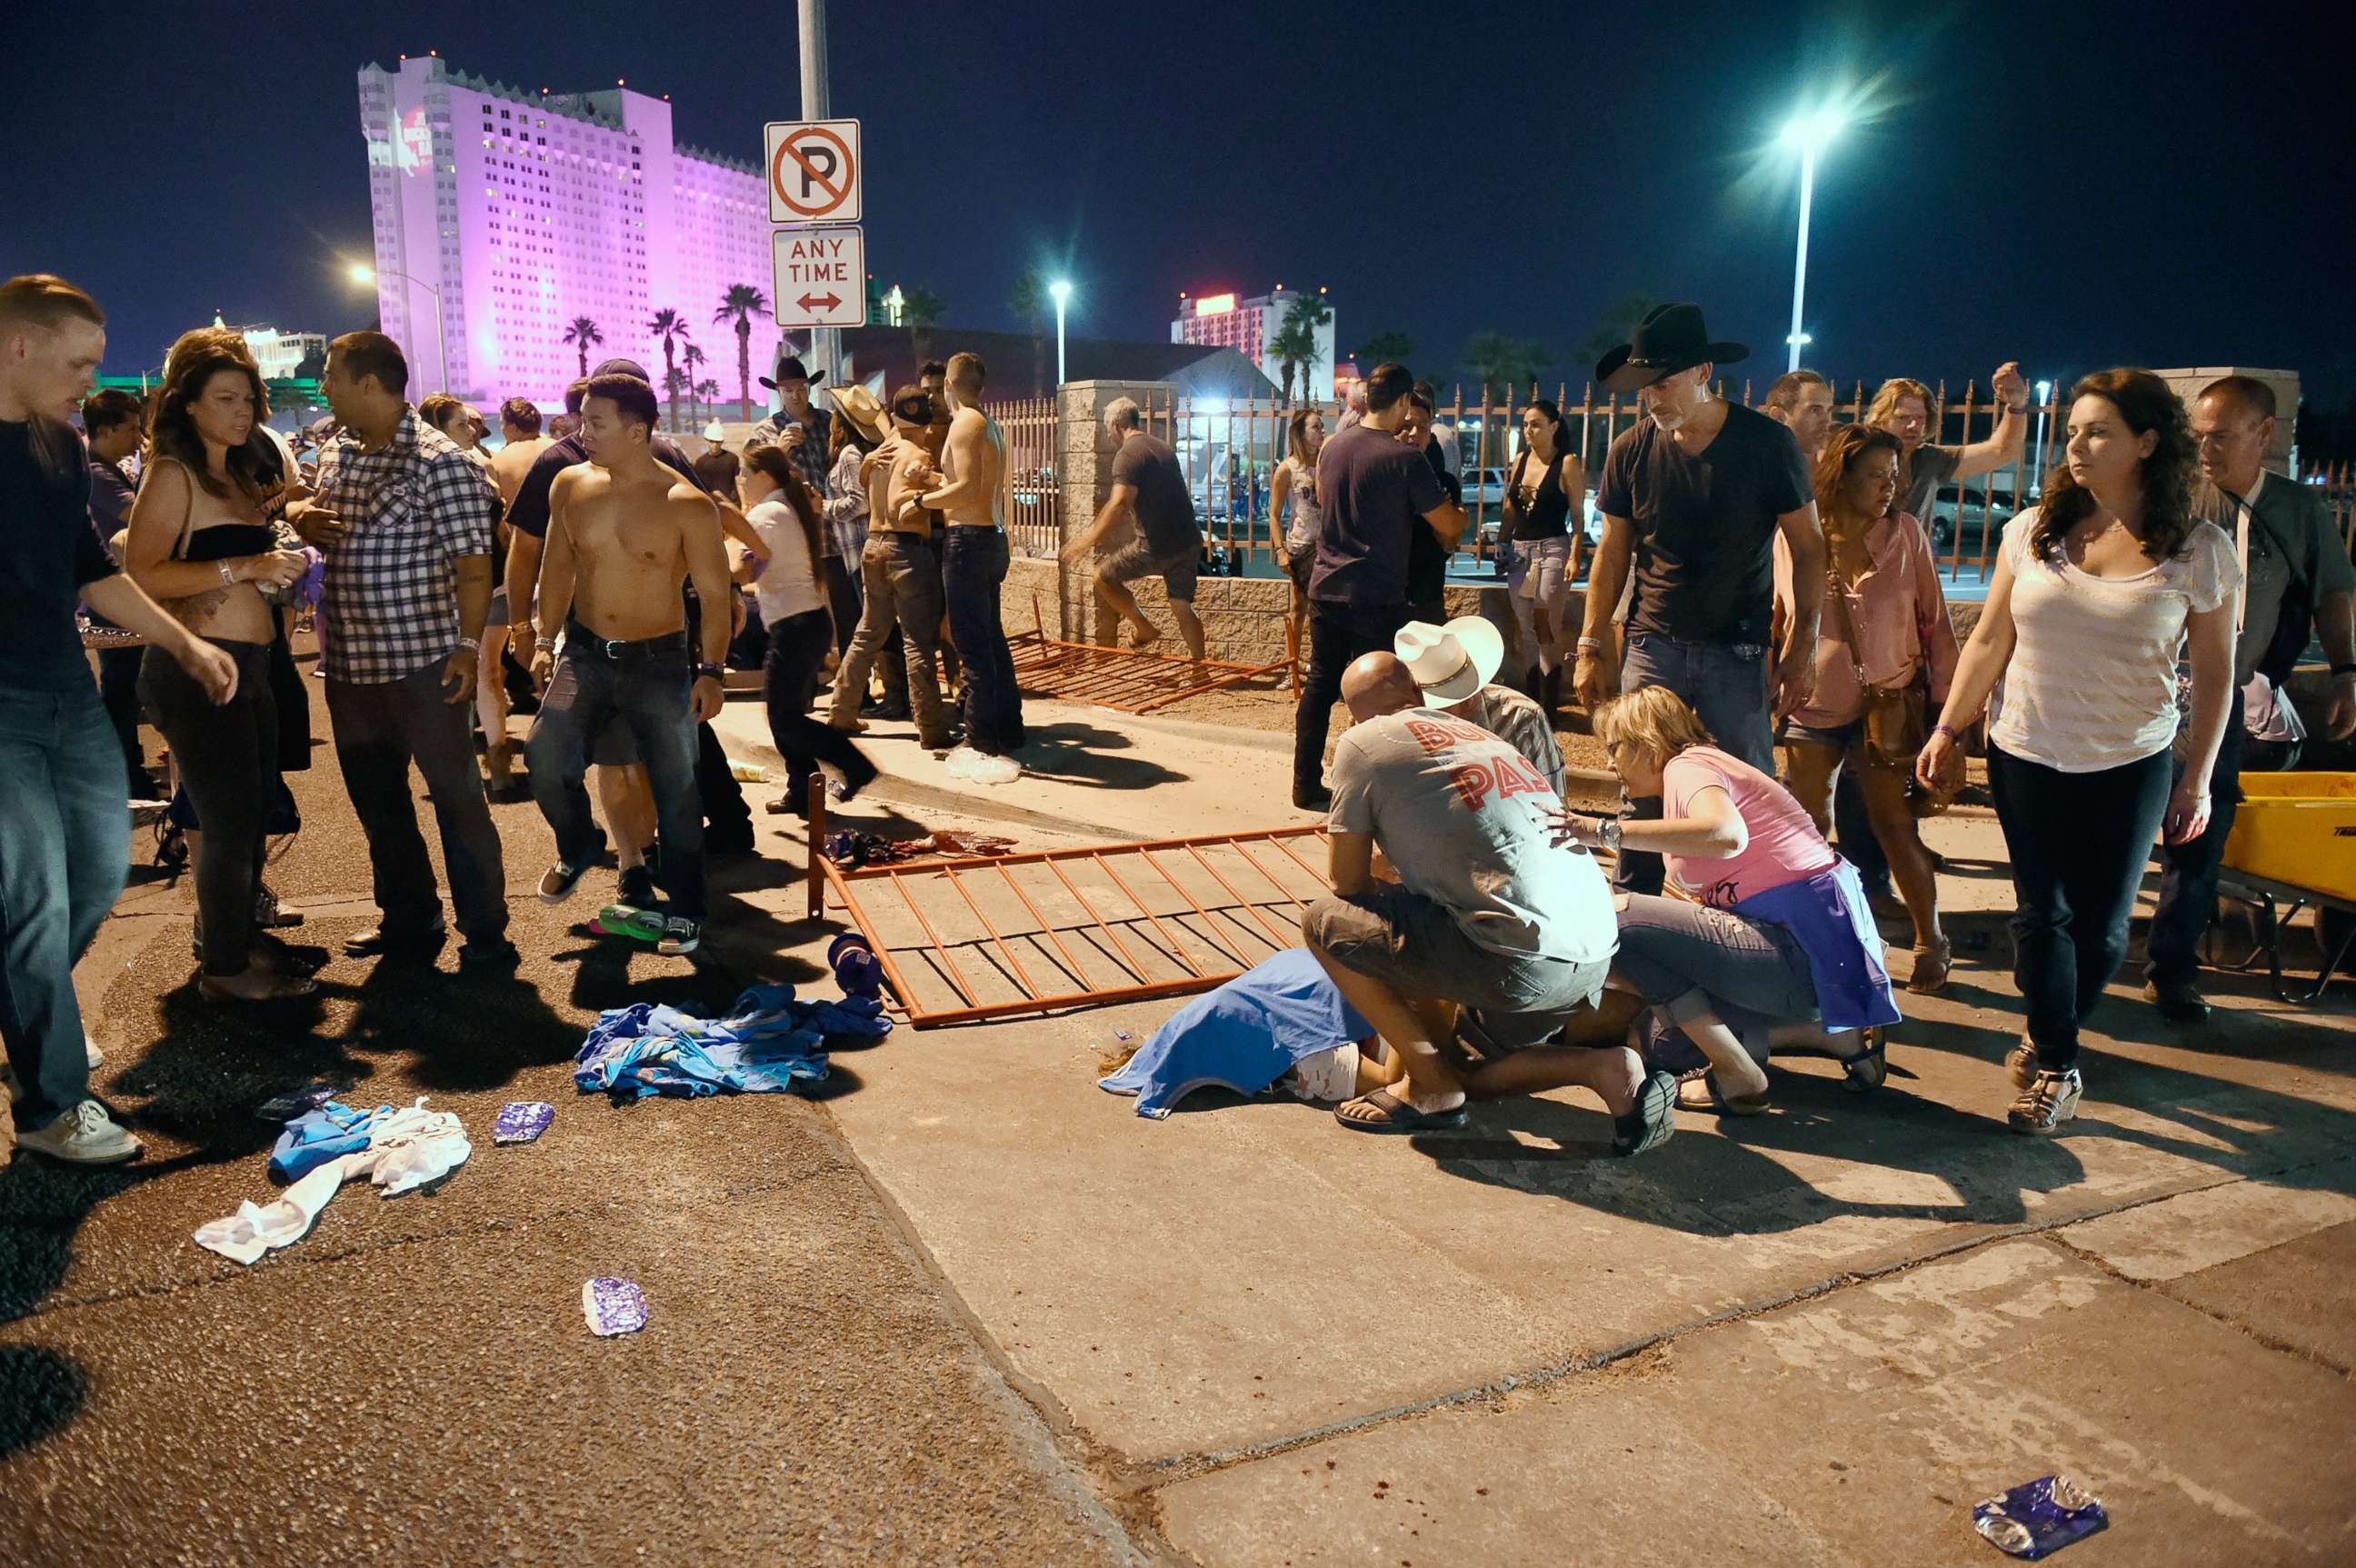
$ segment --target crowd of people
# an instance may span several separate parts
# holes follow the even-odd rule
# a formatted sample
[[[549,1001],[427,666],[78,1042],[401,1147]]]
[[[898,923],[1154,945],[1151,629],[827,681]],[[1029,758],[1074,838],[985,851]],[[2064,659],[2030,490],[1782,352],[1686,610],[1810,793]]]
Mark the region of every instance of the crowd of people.
[[[1959,648],[1922,519],[1934,486],[2019,457],[2027,389],[2008,363],[1992,437],[1952,449],[1930,441],[1928,392],[1891,381],[1859,424],[1837,425],[1823,378],[1795,371],[1754,412],[1715,394],[1716,369],[1744,355],[1682,304],[1656,309],[1595,371],[1643,413],[1610,447],[1593,490],[1602,537],[1584,563],[1589,475],[1553,403],[1525,410],[1502,532],[1518,682],[1498,624],[1445,615],[1445,566],[1466,532],[1458,442],[1405,366],[1377,365],[1332,434],[1314,409],[1292,415],[1271,519],[1309,657],[1295,718],[1292,803],[1328,813],[1332,889],[1303,918],[1308,953],[1386,1044],[1388,1066],[1336,1112],[1354,1130],[1409,1133],[1459,1122],[1466,1098],[1582,1084],[1612,1112],[1621,1153],[1654,1147],[1676,1106],[1753,1115],[1769,1104],[1772,1051],[1832,1056],[1854,1089],[1879,1085],[1899,1007],[1872,907],[1892,879],[1915,938],[1906,989],[1935,993],[1954,962],[1919,819],[1960,785],[1963,739],[1992,705],[1987,778],[2011,856],[2025,1037],[2010,1058],[2015,1131],[2052,1133],[2079,1101],[2078,1029],[2123,959],[2134,894],[2156,838],[2168,847],[2147,979],[2169,1017],[2205,1013],[2194,975],[2249,736],[2313,632],[2333,661],[2328,733],[2356,730],[2356,574],[2312,494],[2262,469],[2276,413],[2264,383],[2229,376],[2186,408],[2149,372],[2114,370],[2079,383],[2047,493],[2008,524],[1983,615]],[[0,501],[18,612],[0,632],[0,783],[14,798],[0,829],[1,1011],[25,1146],[78,1162],[127,1159],[138,1145],[94,1098],[70,972],[123,885],[128,796],[145,793],[143,714],[169,746],[195,870],[199,996],[227,1007],[309,993],[309,967],[277,936],[264,851],[294,811],[283,774],[307,766],[309,703],[291,647],[307,608],[341,775],[369,853],[379,923],[344,942],[351,956],[432,952],[448,937],[411,781],[422,778],[436,818],[462,972],[511,968],[504,854],[488,801],[515,788],[510,699],[537,707],[520,756],[557,848],[536,893],[562,904],[610,856],[619,901],[659,912],[660,952],[695,953],[710,910],[709,860],[753,850],[751,816],[715,735],[726,664],[756,665],[787,789],[774,809],[805,812],[824,774],[842,800],[874,779],[866,719],[912,720],[918,744],[1018,764],[1023,709],[998,606],[1008,566],[1005,434],[983,405],[983,361],[960,352],[885,397],[824,381],[788,352],[763,381],[779,402],[742,448],[690,456],[664,435],[647,371],[614,359],[570,388],[562,417],[509,399],[496,451],[480,411],[443,392],[414,402],[402,349],[373,330],[335,338],[321,385],[332,418],[309,469],[269,427],[265,385],[241,338],[217,328],[184,335],[151,398],[90,391],[106,340],[100,305],[62,279],[35,274],[0,285]],[[1125,398],[1105,409],[1109,499],[1064,553],[1094,564],[1099,638],[1157,639],[1132,585],[1158,575],[1189,656],[1205,651],[1193,602],[1203,542],[1179,457]],[[1569,812],[1557,727],[1567,676],[1629,798],[1624,815]],[[85,658],[76,607],[141,643]],[[1325,763],[1335,703],[1353,721]]]

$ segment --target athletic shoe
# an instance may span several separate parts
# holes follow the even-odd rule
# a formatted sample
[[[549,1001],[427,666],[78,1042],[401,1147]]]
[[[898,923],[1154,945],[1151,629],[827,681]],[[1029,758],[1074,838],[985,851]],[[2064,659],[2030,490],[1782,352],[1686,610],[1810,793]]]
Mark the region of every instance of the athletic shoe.
[[[1297,810],[1328,811],[1332,806],[1332,793],[1322,786],[1305,787],[1296,783],[1292,792],[1292,802]]]
[[[519,952],[512,942],[503,938],[485,940],[469,940],[462,945],[458,956],[458,967],[462,972],[477,972],[499,970],[513,970],[520,964]]]
[[[2008,1124],[2013,1133],[2034,1135],[2049,1135],[2059,1131],[2062,1124],[2074,1116],[2083,1093],[2082,1078],[2076,1068],[2038,1070],[2030,1085],[2018,1097],[2008,1116]]]
[[[700,943],[701,921],[673,914],[666,918],[664,934],[657,943],[658,953],[669,956],[682,956],[694,952]]]
[[[46,1127],[29,1131],[20,1129],[16,1135],[18,1145],[65,1162],[88,1165],[112,1165],[133,1159],[142,1152],[141,1143],[114,1122],[105,1109],[96,1100],[86,1100]]]
[[[537,896],[543,904],[557,905],[569,899],[590,866],[587,861],[575,865],[560,860],[552,865],[538,884]]]
[[[643,865],[625,868],[620,872],[617,881],[617,902],[633,907],[644,907],[656,902],[657,890],[651,867]]]
[[[2031,1042],[2025,1038],[2008,1052],[2005,1064],[2008,1079],[2017,1090],[2027,1090],[2031,1085],[2039,1071],[2036,1049]]]
[[[2206,1021],[2211,1016],[2211,1007],[2195,983],[2189,975],[2150,979],[2144,989],[2144,997],[2156,1004],[2162,1017],[2172,1023],[2188,1024]]]
[[[1667,1141],[1674,1132],[1674,1112],[1676,1097],[1676,1079],[1664,1069],[1651,1069],[1637,1091],[1635,1107],[1629,1114],[1615,1118],[1612,1151],[1614,1155],[1625,1157],[1644,1153]]]
[[[105,1059],[103,1051],[92,1038],[85,1032],[86,1058],[89,1069],[95,1069],[101,1067]]]

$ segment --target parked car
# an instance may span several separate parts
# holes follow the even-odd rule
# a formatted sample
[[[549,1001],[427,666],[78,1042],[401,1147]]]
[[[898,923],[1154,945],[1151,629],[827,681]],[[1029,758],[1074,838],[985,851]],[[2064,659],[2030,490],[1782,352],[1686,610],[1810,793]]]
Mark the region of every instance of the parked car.
[[[1505,469],[1494,467],[1480,468],[1466,467],[1462,476],[1462,504],[1468,508],[1480,504],[1491,508],[1502,508],[1505,493]]]
[[[1966,483],[1958,497],[1933,497],[1931,518],[1925,521],[1936,553],[1944,555],[1953,553],[1974,558],[1984,553],[1992,554],[2005,527],[2019,509],[2013,491],[2003,489],[1981,489]]]

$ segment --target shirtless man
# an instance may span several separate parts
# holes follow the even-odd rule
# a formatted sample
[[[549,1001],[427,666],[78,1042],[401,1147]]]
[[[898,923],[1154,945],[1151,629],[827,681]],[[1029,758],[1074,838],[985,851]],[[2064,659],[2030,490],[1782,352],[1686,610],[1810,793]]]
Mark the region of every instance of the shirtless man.
[[[985,755],[997,756],[1022,747],[1025,740],[1018,683],[1002,624],[1000,588],[1009,572],[1009,551],[1002,515],[1007,443],[1003,429],[979,406],[986,371],[979,355],[960,352],[948,361],[945,391],[953,412],[936,481],[926,493],[926,503],[942,513],[944,587],[951,639],[965,671],[959,696],[969,746]]]
[[[597,736],[617,715],[627,726],[652,783],[663,851],[657,880],[669,899],[659,952],[680,955],[695,950],[706,912],[701,802],[695,785],[698,725],[721,711],[720,660],[729,638],[729,620],[715,614],[701,618],[701,662],[691,661],[681,587],[691,577],[703,604],[724,605],[732,593],[718,513],[710,499],[655,458],[649,445],[659,413],[650,387],[632,376],[593,377],[584,400],[582,434],[590,461],[560,473],[552,488],[550,525],[539,586],[541,628],[563,628],[563,650],[544,628],[537,639],[533,672],[547,688],[528,746],[535,798],[556,834],[558,861],[542,877],[538,896],[552,905],[567,899],[602,847],[583,782]]]
[[[857,714],[878,657],[905,657],[909,702],[921,746],[944,750],[950,742],[941,709],[935,658],[941,603],[931,519],[920,487],[931,476],[933,453],[927,446],[930,401],[913,387],[902,387],[890,403],[893,435],[862,464],[870,496],[870,532],[862,560],[862,618],[833,683],[828,725],[848,734],[865,729]],[[889,652],[894,628],[900,632],[899,654]]]

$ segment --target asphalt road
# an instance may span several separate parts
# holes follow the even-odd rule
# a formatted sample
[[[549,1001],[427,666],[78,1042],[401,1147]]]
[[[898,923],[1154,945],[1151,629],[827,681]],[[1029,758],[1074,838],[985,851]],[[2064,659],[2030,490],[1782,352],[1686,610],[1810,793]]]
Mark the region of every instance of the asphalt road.
[[[344,960],[339,940],[373,920],[367,861],[314,682],[315,766],[292,779],[305,823],[269,874],[281,898],[313,908],[293,938],[327,960],[315,1001],[230,1015],[199,1003],[191,982],[188,882],[136,881],[79,976],[108,1058],[95,1088],[148,1144],[143,1161],[109,1171],[71,1170],[27,1155],[0,1172],[0,1562],[28,1564],[579,1562],[1058,1563],[1136,1561],[1089,1477],[1008,1382],[813,1103],[783,1096],[615,1105],[574,1091],[569,1060],[598,1009],[648,999],[717,1008],[751,978],[811,979],[816,968],[786,951],[797,932],[740,900],[799,876],[768,857],[719,872],[732,949],[691,966],[586,932],[613,874],[600,871],[561,909],[530,897],[552,844],[530,803],[498,806],[520,971],[491,980],[459,977],[453,945],[431,963]],[[195,1227],[273,1195],[264,1163],[275,1130],[252,1112],[272,1093],[321,1076],[347,1082],[357,1103],[427,1102],[462,1116],[476,1153],[440,1189],[386,1201],[363,1184],[344,1189],[306,1239],[245,1269],[192,1244]],[[650,1304],[647,1329],[624,1339],[591,1337],[578,1298],[592,1274],[637,1279]],[[556,1122],[536,1144],[497,1148],[488,1133],[499,1104],[522,1098],[552,1101]],[[842,1055],[831,1092],[857,1092],[857,1060]]]

